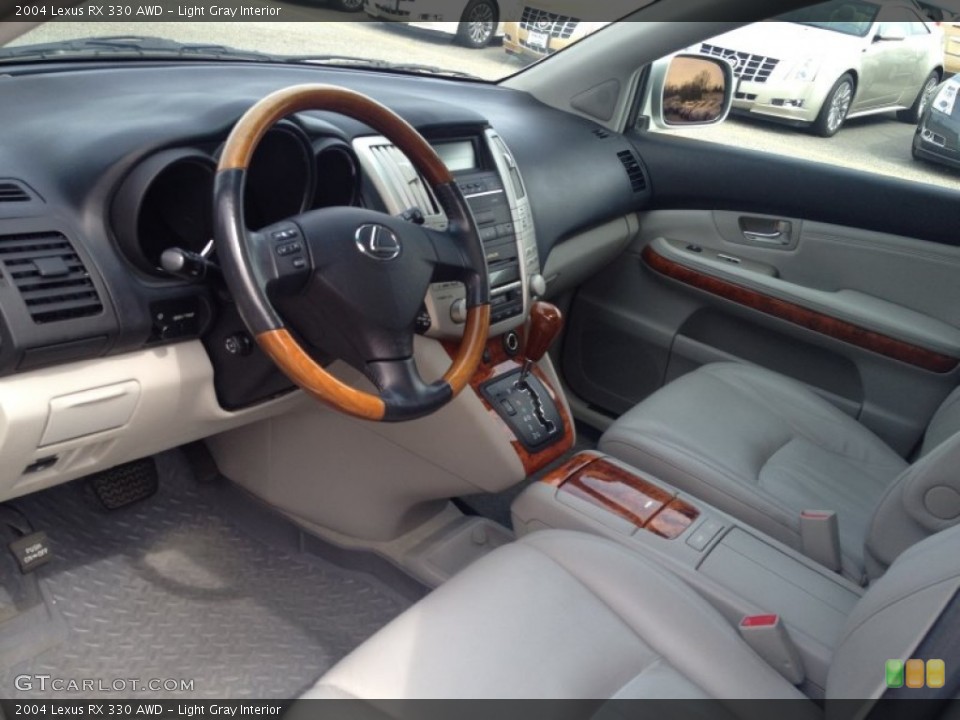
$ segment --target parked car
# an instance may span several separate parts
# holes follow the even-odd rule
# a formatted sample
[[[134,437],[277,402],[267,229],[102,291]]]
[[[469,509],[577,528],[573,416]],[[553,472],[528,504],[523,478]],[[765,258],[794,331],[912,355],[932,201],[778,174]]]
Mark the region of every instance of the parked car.
[[[919,122],[912,143],[912,154],[915,159],[931,161],[960,168],[960,109],[957,105],[957,96],[960,89],[960,76],[953,76],[938,87]]]
[[[955,2],[950,6],[946,5],[953,0],[937,0],[936,3],[917,1],[926,16],[940,27],[945,37],[944,58],[945,72],[950,73],[960,72],[960,6]]]
[[[944,66],[947,73],[956,73],[960,72],[960,15],[953,21],[945,21],[938,24],[944,34],[945,43],[944,52]]]
[[[909,2],[882,3],[859,0],[834,0],[829,3],[781,15],[777,21],[750,25],[708,40],[699,46],[700,52],[730,59],[740,82],[734,101],[734,111],[812,128],[819,136],[830,137],[837,133],[848,118],[893,111],[905,122],[915,123],[922,114],[928,100],[944,73],[944,40],[942,31],[935,24],[925,22],[918,6]]]
[[[538,59],[564,48],[610,23],[603,21],[585,22],[574,16],[531,5],[524,5],[519,12],[520,21],[505,22],[504,35],[504,48],[507,53],[531,59]]]
[[[500,20],[504,13],[499,0],[385,0],[363,0],[363,8],[370,17],[386,20],[403,22],[413,27],[444,33],[453,36],[460,45],[477,49],[488,46],[495,38],[503,36],[503,24]]]
[[[928,2],[924,0],[918,0],[917,3],[923,12],[931,21],[940,22],[960,19],[960,7],[954,2],[950,5],[951,0],[937,0],[937,2]]]

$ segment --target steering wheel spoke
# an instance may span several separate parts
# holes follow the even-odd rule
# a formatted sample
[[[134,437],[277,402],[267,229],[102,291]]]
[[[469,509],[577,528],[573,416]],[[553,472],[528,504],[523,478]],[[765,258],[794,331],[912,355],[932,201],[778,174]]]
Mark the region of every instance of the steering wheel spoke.
[[[413,358],[374,361],[367,363],[365,374],[379,387],[385,406],[385,420],[401,420],[419,416],[438,409],[448,402],[453,396],[452,388],[446,382],[428,384],[422,378]]]
[[[489,303],[489,294],[486,261],[482,249],[479,253],[474,250],[474,245],[481,244],[478,238],[475,243],[468,232],[450,229],[443,231],[425,230],[432,244],[434,255],[434,280],[439,282],[452,281],[462,282],[466,288],[467,307],[474,307]]]

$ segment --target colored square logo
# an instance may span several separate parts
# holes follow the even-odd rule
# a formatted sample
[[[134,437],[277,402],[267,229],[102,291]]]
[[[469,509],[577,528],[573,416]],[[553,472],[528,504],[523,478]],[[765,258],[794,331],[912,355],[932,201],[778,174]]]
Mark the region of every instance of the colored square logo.
[[[937,659],[932,659],[927,661],[926,666],[926,683],[928,688],[940,688],[944,687],[945,681],[945,664],[943,660]]]
[[[899,660],[887,660],[885,665],[886,671],[886,684],[888,688],[901,688],[904,684],[904,663]]]
[[[906,687],[914,689],[923,688],[925,683],[925,663],[919,659],[908,659],[905,665],[905,681]]]

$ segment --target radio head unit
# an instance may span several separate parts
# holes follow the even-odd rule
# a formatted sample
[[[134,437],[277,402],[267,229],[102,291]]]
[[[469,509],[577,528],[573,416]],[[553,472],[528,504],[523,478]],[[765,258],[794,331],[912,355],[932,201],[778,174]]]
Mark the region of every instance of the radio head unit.
[[[518,326],[524,321],[529,304],[529,280],[540,271],[529,205],[515,162],[502,140],[491,128],[474,136],[439,140],[434,143],[435,150],[451,171],[473,214],[485,251],[489,274],[491,305],[491,334],[496,335]],[[403,170],[412,167],[399,150],[382,137],[363,137],[353,141],[362,165],[391,213],[400,214],[417,205],[423,214],[426,226],[446,228],[447,219],[423,179],[413,175],[403,187],[396,179],[405,177]],[[417,332],[434,337],[456,337],[461,336],[466,315],[464,287],[456,281],[432,284],[417,323]]]

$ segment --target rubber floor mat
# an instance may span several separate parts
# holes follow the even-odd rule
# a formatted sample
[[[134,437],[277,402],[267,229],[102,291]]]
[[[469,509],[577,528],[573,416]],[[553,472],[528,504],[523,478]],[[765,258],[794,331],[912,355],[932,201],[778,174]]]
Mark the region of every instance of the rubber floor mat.
[[[372,575],[346,569],[291,546],[273,545],[244,530],[212,491],[194,482],[189,468],[177,451],[157,456],[161,482],[156,496],[110,513],[102,508],[89,484],[78,481],[16,500],[16,506],[49,536],[55,559],[36,572],[49,608],[67,627],[62,642],[16,664],[0,663],[0,697],[73,699],[137,697],[148,698],[287,698],[297,696],[333,664],[409,605],[409,599]],[[258,508],[267,522],[277,522],[274,513]],[[244,526],[258,520],[248,512],[241,517]],[[142,690],[147,682],[162,691]]]

